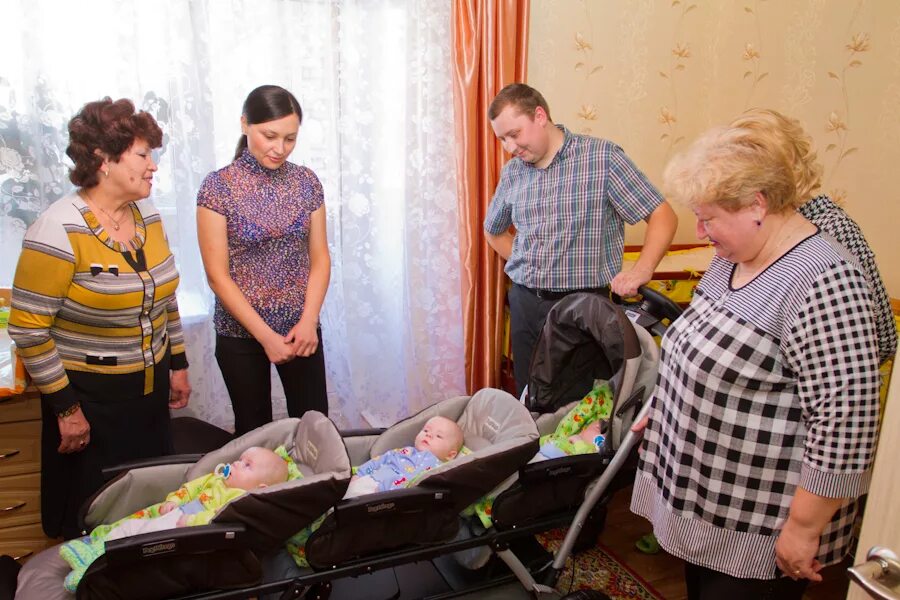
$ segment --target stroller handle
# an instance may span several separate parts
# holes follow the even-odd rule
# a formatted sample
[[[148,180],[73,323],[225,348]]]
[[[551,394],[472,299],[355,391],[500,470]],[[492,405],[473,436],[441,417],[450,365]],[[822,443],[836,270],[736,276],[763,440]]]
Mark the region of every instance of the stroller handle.
[[[577,512],[559,549],[556,554],[553,564],[553,568],[560,571],[565,567],[565,563],[589,514],[596,504],[605,493],[611,482],[628,458],[632,449],[643,439],[643,432],[635,432],[629,429],[609,464],[587,496]],[[634,423],[639,422],[649,414],[651,402],[645,402],[634,419]]]

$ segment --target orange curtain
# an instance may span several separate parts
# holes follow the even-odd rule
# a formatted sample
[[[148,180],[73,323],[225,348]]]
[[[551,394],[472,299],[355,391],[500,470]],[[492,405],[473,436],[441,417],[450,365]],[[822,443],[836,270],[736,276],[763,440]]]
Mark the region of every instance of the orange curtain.
[[[483,387],[499,387],[504,319],[505,279],[502,259],[486,244],[482,223],[500,175],[501,167],[507,159],[494,135],[487,117],[488,106],[498,92],[507,84],[526,81],[529,0],[454,0],[453,13],[454,63],[455,67],[454,98],[460,226],[459,230],[466,380],[469,394]]]

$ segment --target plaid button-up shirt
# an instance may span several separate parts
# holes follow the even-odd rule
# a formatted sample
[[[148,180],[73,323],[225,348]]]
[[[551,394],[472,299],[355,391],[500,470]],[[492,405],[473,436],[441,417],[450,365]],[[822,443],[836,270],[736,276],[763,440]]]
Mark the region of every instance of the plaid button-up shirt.
[[[620,148],[610,141],[569,132],[564,126],[557,125],[564,133],[563,144],[547,168],[540,168],[515,157],[505,165],[484,222],[485,231],[494,235],[502,234],[513,224],[516,228],[514,243],[505,270],[513,282],[532,288],[559,291],[606,286],[621,268],[624,244],[624,223],[634,224],[647,217],[663,202],[663,197]]]

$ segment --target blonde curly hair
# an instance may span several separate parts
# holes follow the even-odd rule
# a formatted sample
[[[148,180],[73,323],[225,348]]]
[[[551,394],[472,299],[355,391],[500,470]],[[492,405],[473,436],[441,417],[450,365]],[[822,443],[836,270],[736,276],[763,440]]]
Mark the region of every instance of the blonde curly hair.
[[[691,206],[714,202],[724,209],[733,212],[751,205],[760,191],[766,199],[769,212],[778,213],[795,209],[799,204],[793,166],[780,146],[772,143],[773,136],[766,130],[730,126],[713,128],[700,136],[688,149],[674,157],[666,167],[663,174],[664,188],[668,197],[677,202]]]
[[[810,200],[821,186],[823,167],[817,160],[817,154],[813,147],[811,137],[807,134],[798,120],[771,109],[753,108],[746,111],[731,122],[730,126],[756,131],[763,141],[785,153],[793,167],[798,197],[804,202]]]

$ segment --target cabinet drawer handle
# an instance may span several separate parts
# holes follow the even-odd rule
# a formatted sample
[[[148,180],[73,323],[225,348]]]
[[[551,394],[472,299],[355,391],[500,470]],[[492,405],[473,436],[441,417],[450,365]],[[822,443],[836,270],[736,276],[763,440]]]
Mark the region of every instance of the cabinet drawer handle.
[[[14,556],[13,559],[17,561],[19,561],[32,555],[34,551],[27,551],[23,554],[18,556]]]
[[[27,504],[27,501],[19,501],[11,505],[6,507],[0,508],[0,513],[5,512],[13,511],[23,507]]]
[[[21,450],[17,449],[12,450],[0,451],[0,460],[13,457],[19,454]]]

